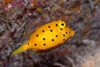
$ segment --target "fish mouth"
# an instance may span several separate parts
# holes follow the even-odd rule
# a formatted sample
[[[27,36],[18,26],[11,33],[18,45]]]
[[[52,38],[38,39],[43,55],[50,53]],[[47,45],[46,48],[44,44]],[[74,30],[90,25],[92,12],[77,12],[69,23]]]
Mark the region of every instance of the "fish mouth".
[[[71,30],[71,36],[73,37],[75,35],[75,31]]]
[[[75,31],[74,34],[71,35],[74,36],[75,35]]]

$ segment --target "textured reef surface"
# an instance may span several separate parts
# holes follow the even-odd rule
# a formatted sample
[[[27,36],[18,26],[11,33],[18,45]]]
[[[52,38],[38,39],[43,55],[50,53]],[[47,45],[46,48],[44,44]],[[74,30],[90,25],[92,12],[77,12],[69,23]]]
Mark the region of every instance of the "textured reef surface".
[[[100,67],[100,43],[100,0],[0,0],[0,67]],[[45,24],[52,21],[56,21],[54,20],[64,20],[67,24],[67,26],[75,31],[75,36],[71,38],[71,39],[62,46],[48,52],[44,53],[36,53],[31,50],[28,50],[24,52],[17,55],[12,56],[11,53],[20,46],[27,42],[29,40],[30,36],[36,29]]]

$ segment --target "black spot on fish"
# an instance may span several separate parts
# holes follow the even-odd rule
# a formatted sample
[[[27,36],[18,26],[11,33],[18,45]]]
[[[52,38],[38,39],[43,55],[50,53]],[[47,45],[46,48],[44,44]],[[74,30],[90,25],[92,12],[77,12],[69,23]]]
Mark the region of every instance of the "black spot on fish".
[[[45,38],[42,39],[45,40]]]
[[[66,33],[67,35],[67,32]]]
[[[65,34],[62,35],[65,37]]]
[[[37,46],[36,42],[34,45]]]
[[[54,39],[51,40],[54,41]]]
[[[38,34],[35,36],[38,37]]]
[[[58,37],[58,35],[55,36]]]
[[[44,43],[43,45],[45,46],[47,44]]]
[[[50,31],[52,32],[54,30],[51,29]]]
[[[70,34],[70,31],[69,32]]]
[[[29,46],[29,43],[28,44]]]
[[[50,26],[47,27],[50,28]]]
[[[63,30],[62,27],[61,30]]]
[[[54,49],[54,47],[51,47],[51,49]]]
[[[65,41],[65,39],[62,40]]]
[[[58,26],[58,24],[55,25]]]
[[[58,45],[60,46],[60,42]]]
[[[44,30],[41,31],[44,32]]]

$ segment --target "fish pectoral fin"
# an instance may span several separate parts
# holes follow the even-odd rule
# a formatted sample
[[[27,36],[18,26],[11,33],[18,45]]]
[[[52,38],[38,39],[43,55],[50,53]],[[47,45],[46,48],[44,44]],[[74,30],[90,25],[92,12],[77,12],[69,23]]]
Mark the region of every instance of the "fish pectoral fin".
[[[31,49],[36,52],[37,51],[39,51],[35,49]]]
[[[42,50],[31,49],[37,53],[41,53],[46,52]]]
[[[42,53],[50,51],[48,50],[41,50],[31,49],[37,53]]]
[[[41,51],[40,50],[32,49],[33,51],[37,53],[41,53]]]

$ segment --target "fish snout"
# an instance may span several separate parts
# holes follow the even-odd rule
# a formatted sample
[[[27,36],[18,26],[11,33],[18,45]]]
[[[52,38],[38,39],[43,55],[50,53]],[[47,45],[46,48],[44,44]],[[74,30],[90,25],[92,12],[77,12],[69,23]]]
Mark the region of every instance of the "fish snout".
[[[75,34],[75,31],[71,30],[71,36],[72,38]]]

